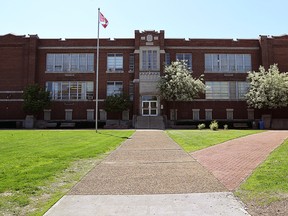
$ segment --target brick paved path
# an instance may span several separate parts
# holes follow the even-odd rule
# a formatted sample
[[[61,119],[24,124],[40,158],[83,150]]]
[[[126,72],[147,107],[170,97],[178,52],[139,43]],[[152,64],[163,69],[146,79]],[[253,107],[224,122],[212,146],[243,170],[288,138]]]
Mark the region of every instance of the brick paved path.
[[[232,190],[236,189],[240,185],[242,181],[246,179],[258,165],[264,161],[271,152],[281,144],[284,140],[288,138],[288,131],[269,131],[236,139],[225,142],[222,144],[216,145],[196,152],[190,153],[196,160],[210,171],[221,182],[222,182],[227,189]]]

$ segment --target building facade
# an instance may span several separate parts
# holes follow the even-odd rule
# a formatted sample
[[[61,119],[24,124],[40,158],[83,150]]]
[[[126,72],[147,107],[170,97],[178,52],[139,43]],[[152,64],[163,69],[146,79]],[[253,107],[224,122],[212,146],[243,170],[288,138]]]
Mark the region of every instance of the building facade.
[[[272,114],[272,119],[288,119],[288,108],[279,110],[255,110],[248,107],[244,98],[248,85],[246,79],[248,71],[257,70],[261,64],[267,69],[271,64],[277,63],[280,71],[288,71],[288,36],[262,36],[258,39],[185,39],[165,38],[164,31],[141,31],[135,30],[135,38],[121,39],[100,39],[99,56],[99,114],[99,121],[104,122],[118,118],[118,114],[107,113],[104,108],[104,102],[107,96],[121,93],[129,95],[132,103],[130,109],[122,113],[123,122],[133,127],[140,128],[166,127],[174,120],[196,124],[201,121],[210,121],[215,119],[219,121],[244,122],[259,120],[266,114]],[[47,122],[95,122],[96,66],[96,39],[40,39],[37,35],[21,36],[7,34],[0,37],[0,122],[12,121],[20,123],[26,117],[22,109],[23,100],[22,98],[23,90],[28,84],[38,83],[51,92],[52,106],[36,117]],[[162,100],[157,89],[157,83],[164,70],[164,66],[177,59],[186,61],[193,77],[204,75],[204,81],[208,87],[205,94],[191,102],[176,102],[176,113],[171,102]],[[160,126],[156,126],[161,121]]]

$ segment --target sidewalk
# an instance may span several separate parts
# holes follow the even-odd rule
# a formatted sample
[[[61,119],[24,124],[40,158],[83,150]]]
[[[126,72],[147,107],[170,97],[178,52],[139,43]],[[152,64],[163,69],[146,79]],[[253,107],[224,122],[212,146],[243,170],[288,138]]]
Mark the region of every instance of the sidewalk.
[[[245,211],[241,202],[237,201],[229,190],[234,189],[239,184],[238,179],[242,180],[248,176],[255,165],[259,163],[288,136],[287,132],[267,132],[242,138],[202,150],[189,155],[185,152],[162,131],[136,131],[134,135],[124,143],[97,166],[72,189],[69,194],[65,196],[45,214],[46,216],[71,215],[166,215],[231,215],[239,216],[250,215]],[[246,155],[250,155],[251,161],[247,161]],[[250,166],[254,159],[256,158],[257,163]],[[235,166],[228,165],[235,164]]]

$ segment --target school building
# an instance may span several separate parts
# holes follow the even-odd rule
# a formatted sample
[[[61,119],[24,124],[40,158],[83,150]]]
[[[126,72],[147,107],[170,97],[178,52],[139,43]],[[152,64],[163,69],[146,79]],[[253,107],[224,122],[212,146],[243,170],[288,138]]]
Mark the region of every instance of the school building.
[[[123,93],[129,95],[131,102],[130,108],[122,113],[120,124],[124,127],[142,128],[195,127],[199,123],[214,120],[225,123],[232,127],[257,127],[258,121],[263,120],[267,122],[265,126],[279,129],[287,127],[288,109],[266,110],[259,110],[248,107],[244,98],[248,85],[246,79],[248,71],[257,70],[261,64],[267,69],[271,64],[277,63],[280,71],[288,71],[288,36],[261,36],[255,39],[197,39],[165,38],[164,30],[156,31],[143,31],[135,30],[135,38],[122,38],[116,39],[100,38],[99,55],[99,75],[98,79],[99,101],[98,120],[100,125],[104,125],[108,128],[116,125],[119,114],[106,112],[104,108],[104,101],[108,95]],[[52,106],[41,113],[37,117],[39,127],[54,127],[82,125],[95,125],[95,112],[97,39],[42,39],[35,35],[23,36],[8,34],[0,36],[0,124],[22,127],[26,115],[22,109],[23,101],[22,97],[24,88],[29,84],[38,83],[51,93]],[[203,95],[190,102],[176,102],[175,115],[172,103],[161,99],[157,87],[157,83],[164,70],[164,65],[176,60],[187,60],[188,66],[193,77],[204,75],[205,84],[209,87]]]

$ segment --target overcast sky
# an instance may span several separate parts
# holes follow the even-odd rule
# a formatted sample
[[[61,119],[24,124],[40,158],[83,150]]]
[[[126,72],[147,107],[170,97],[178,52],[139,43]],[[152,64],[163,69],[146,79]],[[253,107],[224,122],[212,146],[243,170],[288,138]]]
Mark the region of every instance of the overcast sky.
[[[138,30],[142,31],[147,30],[165,30],[165,38],[257,38],[261,35],[281,35],[288,34],[288,0],[217,0],[182,0],[178,1],[172,0],[60,0],[1,0],[0,27],[0,35],[11,33],[18,35],[38,34],[40,38],[97,38],[97,12],[99,7],[104,15],[109,21],[108,28],[100,28],[100,38],[134,38],[134,30]]]

